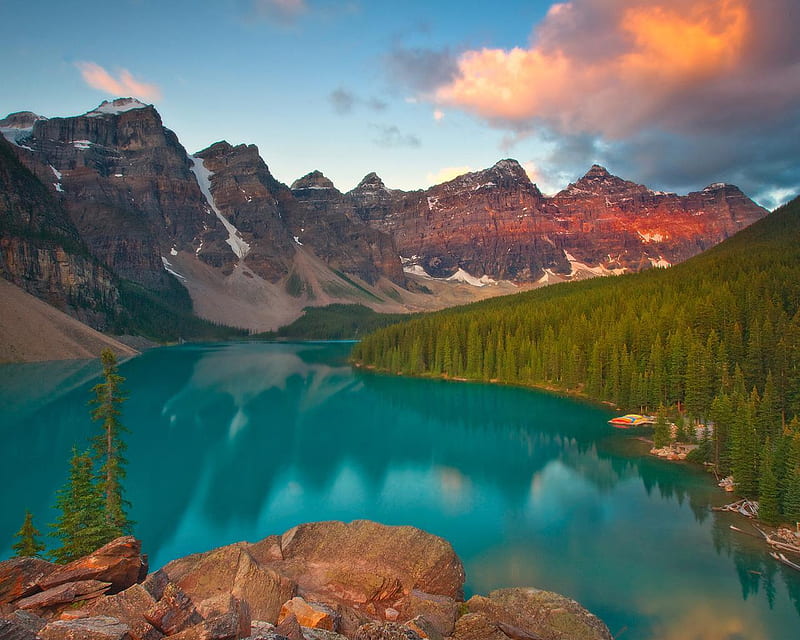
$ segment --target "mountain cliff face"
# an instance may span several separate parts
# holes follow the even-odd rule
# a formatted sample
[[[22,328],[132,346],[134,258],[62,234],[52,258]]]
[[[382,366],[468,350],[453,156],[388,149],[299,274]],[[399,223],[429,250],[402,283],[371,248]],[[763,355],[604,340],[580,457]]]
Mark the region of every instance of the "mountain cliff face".
[[[36,119],[18,149],[20,159],[46,184],[52,184],[80,235],[93,255],[120,276],[154,289],[164,289],[168,285],[161,258],[173,247],[189,247],[206,227],[215,227],[215,221],[205,214],[205,201],[191,172],[187,155],[174,133],[164,127],[155,108],[130,99],[117,99],[79,117]],[[9,123],[4,121],[0,126],[7,127]]]
[[[89,252],[59,201],[30,171],[19,162],[9,143],[0,135],[0,275],[30,293],[94,326],[105,327],[108,313],[115,311],[119,301],[119,294],[111,272],[90,256]]]
[[[348,194],[357,204],[356,212],[371,224],[393,235],[409,272],[425,273],[434,277],[457,277],[460,269],[477,278],[509,279],[521,282],[537,280],[548,275],[585,276],[667,265],[686,259],[723,240],[766,214],[765,210],[751,201],[732,185],[716,184],[686,196],[657,192],[609,174],[603,167],[594,165],[585,176],[550,199],[542,194],[515,160],[503,160],[487,170],[463,175],[424,191],[407,193],[387,190],[374,174]]]
[[[718,243],[766,215],[766,211],[747,198],[737,187],[721,183],[708,186],[702,191],[680,196],[673,193],[655,192],[645,187],[609,174],[605,168],[594,165],[585,176],[554,196],[551,201],[556,208],[561,223],[559,243],[583,262],[601,264],[606,260],[635,271],[649,263],[664,266],[685,260]]]
[[[497,279],[528,281],[540,276],[542,268],[568,268],[563,253],[542,237],[552,225],[545,199],[515,160],[503,160],[487,170],[467,174],[424,191],[407,193],[380,191],[374,180],[362,183],[349,195],[359,203],[359,211],[370,223],[393,236],[408,268],[416,265],[433,277],[449,277],[461,269],[478,278],[484,275]]]
[[[371,227],[356,213],[354,203],[334,187],[333,183],[317,170],[295,181],[291,187],[293,196],[305,206],[295,210],[296,214],[292,221],[297,233],[298,242],[309,242],[318,254],[335,269],[357,275],[368,284],[375,284],[381,275],[386,275],[390,280],[402,285],[405,280],[397,249],[391,233]]]

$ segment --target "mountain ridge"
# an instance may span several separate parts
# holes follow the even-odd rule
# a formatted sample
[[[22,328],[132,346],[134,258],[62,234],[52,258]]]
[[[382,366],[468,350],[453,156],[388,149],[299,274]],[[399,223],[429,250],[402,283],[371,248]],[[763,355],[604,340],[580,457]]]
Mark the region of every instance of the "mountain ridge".
[[[375,172],[367,173],[355,188],[343,193],[317,169],[287,185],[273,177],[256,146],[219,141],[190,156],[174,132],[165,127],[155,107],[131,98],[117,98],[76,117],[44,118],[26,111],[9,115],[0,126],[18,160],[28,167],[60,203],[89,253],[111,272],[153,292],[172,290],[174,281],[188,289],[194,303],[212,321],[265,330],[278,328],[270,323],[298,318],[305,306],[332,303],[366,303],[376,310],[394,312],[425,310],[565,280],[674,264],[712,245],[767,213],[733,186],[716,184],[684,196],[658,192],[614,176],[597,164],[571,186],[552,197],[544,196],[517,161],[506,158],[483,170],[468,173],[421,191],[390,190]],[[235,299],[242,294],[285,312],[249,325],[250,310],[234,316],[200,297],[213,291]],[[502,291],[494,283],[509,281]]]

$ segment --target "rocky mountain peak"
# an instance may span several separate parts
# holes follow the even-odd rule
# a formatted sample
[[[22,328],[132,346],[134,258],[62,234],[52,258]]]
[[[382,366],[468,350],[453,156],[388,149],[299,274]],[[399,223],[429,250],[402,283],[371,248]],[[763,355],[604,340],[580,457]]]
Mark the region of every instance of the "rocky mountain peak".
[[[584,196],[589,194],[601,196],[632,192],[647,192],[648,188],[633,182],[624,180],[612,174],[604,167],[594,163],[582,178],[571,184],[556,196]]]
[[[29,111],[22,111],[11,113],[5,118],[0,121],[0,128],[28,129],[33,127],[35,122],[41,120],[46,120],[47,118]]]
[[[594,179],[598,178],[602,178],[613,177],[606,168],[601,165],[597,164],[593,164],[584,176],[584,178]]]
[[[371,172],[362,179],[354,190],[386,190],[385,185],[380,177],[375,172]]]
[[[125,112],[137,109],[142,109],[152,107],[152,105],[148,105],[132,97],[118,98],[111,101],[104,101],[96,108],[85,115],[92,117],[106,115],[118,115]]]
[[[315,170],[294,181],[291,186],[291,190],[314,189],[335,189],[333,182],[322,174],[319,170]]]
[[[511,159],[501,159],[489,170],[505,176],[526,180],[528,180],[527,174],[524,169],[517,160]]]
[[[194,154],[197,157],[205,159],[218,157],[228,155],[234,148],[231,144],[224,140],[213,143],[213,144],[208,147]]]

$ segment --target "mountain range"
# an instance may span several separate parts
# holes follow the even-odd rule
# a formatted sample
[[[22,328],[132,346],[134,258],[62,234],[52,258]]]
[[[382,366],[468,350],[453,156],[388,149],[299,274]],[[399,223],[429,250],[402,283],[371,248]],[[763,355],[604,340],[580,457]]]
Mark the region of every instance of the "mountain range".
[[[220,141],[191,156],[152,106],[127,97],[105,102],[81,116],[48,119],[29,112],[13,113],[0,122],[0,270],[6,279],[94,327],[114,331],[142,331],[141,316],[162,307],[219,323],[258,331],[274,329],[301,316],[303,307],[355,301],[379,311],[404,312],[434,309],[565,280],[669,266],[713,246],[768,213],[732,185],[718,183],[684,196],[661,192],[616,177],[598,165],[554,196],[544,196],[516,160],[506,159],[485,170],[467,174],[424,190],[404,191],[387,188],[379,176],[370,172],[352,191],[342,192],[318,170],[286,185],[274,178],[255,146]]]

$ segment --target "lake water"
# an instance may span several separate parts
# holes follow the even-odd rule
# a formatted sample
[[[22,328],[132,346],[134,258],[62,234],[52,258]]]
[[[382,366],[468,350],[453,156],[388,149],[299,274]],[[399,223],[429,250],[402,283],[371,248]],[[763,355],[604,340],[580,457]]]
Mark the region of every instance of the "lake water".
[[[350,344],[264,344],[186,345],[150,351],[120,366],[130,395],[122,419],[129,428],[127,493],[136,527],[154,569],[179,556],[242,540],[255,541],[304,521],[366,518],[389,524],[411,524],[448,539],[465,563],[468,595],[507,586],[535,586],[569,595],[600,616],[621,639],[778,640],[796,638],[800,614],[800,575],[773,562],[753,539],[730,531],[729,524],[749,525],[708,508],[727,499],[703,473],[643,456],[634,435],[609,428],[610,411],[553,395],[515,388],[386,377],[354,371],[345,363]],[[4,446],[0,470],[0,559],[7,558],[25,509],[31,510],[40,529],[54,520],[54,491],[64,483],[72,445],[84,446],[95,427],[88,418],[89,390],[100,367],[94,362],[0,366],[0,435]]]

